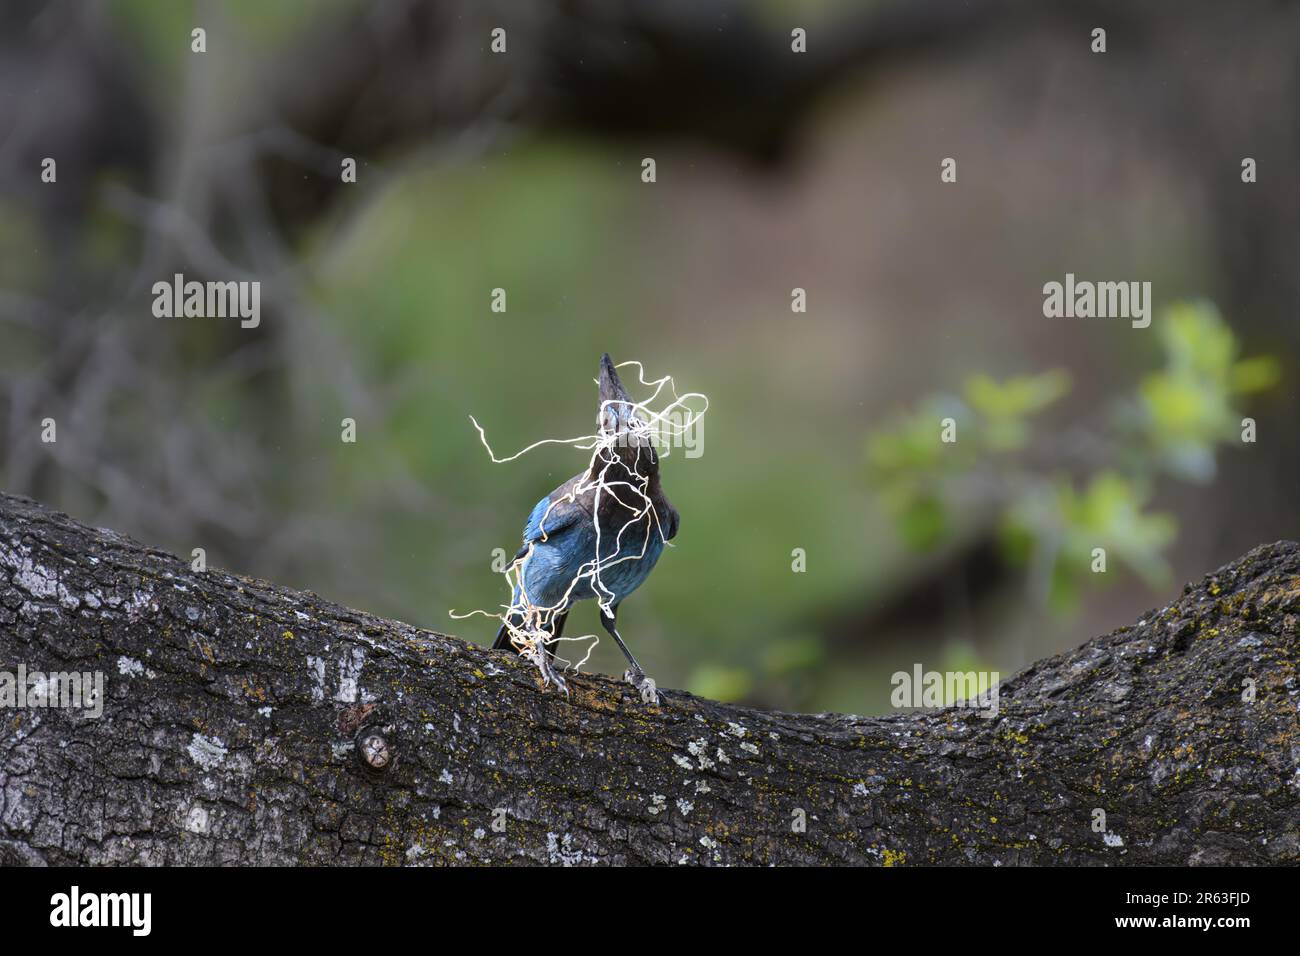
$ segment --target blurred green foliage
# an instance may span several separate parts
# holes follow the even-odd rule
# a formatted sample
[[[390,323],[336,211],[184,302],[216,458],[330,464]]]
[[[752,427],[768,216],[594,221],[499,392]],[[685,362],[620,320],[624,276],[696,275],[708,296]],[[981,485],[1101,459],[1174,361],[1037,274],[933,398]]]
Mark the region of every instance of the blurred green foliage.
[[[1177,523],[1171,515],[1147,511],[1154,481],[1163,473],[1185,480],[1204,481],[1212,477],[1219,446],[1240,439],[1243,421],[1239,406],[1246,396],[1273,387],[1280,379],[1279,363],[1270,357],[1240,358],[1238,340],[1211,303],[1179,303],[1165,310],[1156,323],[1164,366],[1140,378],[1135,397],[1116,403],[1101,426],[1102,435],[1080,435],[1042,425],[1041,415],[1070,392],[1070,379],[1061,369],[999,381],[982,374],[969,378],[961,396],[933,396],[869,437],[866,454],[869,480],[905,542],[917,550],[935,549],[960,534],[962,521],[974,525],[992,513],[1003,554],[1014,563],[1047,568],[1045,602],[1058,611],[1075,607],[1081,588],[1101,569],[1094,549],[1102,549],[1153,588],[1167,583],[1170,570],[1163,554],[1176,537]],[[1080,448],[1087,449],[1083,469],[1065,466]],[[1033,462],[1022,451],[1047,449],[1047,462]]]
[[[1139,387],[1141,419],[1149,449],[1166,469],[1187,480],[1206,481],[1214,475],[1214,447],[1237,436],[1242,416],[1235,406],[1244,396],[1274,387],[1280,379],[1280,364],[1271,357],[1238,358],[1239,343],[1212,305],[1205,303],[1185,303],[1170,307],[1158,329],[1166,360],[1165,368],[1144,377]]]

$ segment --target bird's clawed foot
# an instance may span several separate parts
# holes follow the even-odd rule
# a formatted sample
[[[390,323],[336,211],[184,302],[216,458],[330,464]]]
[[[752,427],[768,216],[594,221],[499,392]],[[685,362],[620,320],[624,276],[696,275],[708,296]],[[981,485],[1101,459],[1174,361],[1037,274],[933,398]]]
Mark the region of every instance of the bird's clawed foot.
[[[554,684],[559,691],[563,692],[566,697],[570,696],[567,683],[554,666],[552,655],[543,647],[537,647],[537,657],[534,661],[537,665],[542,678],[544,687]]]
[[[643,702],[648,705],[657,706],[661,704],[661,698],[655,681],[639,669],[630,669],[625,672],[624,679],[634,687],[639,693]]]

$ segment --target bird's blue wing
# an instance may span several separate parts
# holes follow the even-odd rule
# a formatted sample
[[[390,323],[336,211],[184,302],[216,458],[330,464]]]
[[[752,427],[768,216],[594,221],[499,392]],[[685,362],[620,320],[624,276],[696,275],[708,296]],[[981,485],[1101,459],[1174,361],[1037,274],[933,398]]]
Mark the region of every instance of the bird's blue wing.
[[[522,544],[512,560],[511,565],[523,558],[535,542],[550,541],[572,529],[586,514],[581,506],[576,502],[561,498],[552,508],[550,495],[539,501],[530,514],[522,535]]]
[[[530,515],[523,533],[523,542],[525,551],[530,543],[540,540],[544,537],[549,539],[569,529],[585,516],[585,512],[577,502],[562,499],[552,505],[551,497],[547,496],[540,500]]]

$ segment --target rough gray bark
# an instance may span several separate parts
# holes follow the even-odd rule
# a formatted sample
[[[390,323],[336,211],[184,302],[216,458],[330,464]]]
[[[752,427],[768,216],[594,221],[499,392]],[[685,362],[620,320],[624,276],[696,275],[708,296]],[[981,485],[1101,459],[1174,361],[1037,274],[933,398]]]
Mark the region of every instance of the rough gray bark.
[[[499,652],[221,571],[192,572],[187,562],[45,509],[31,500],[0,495],[0,671],[104,671],[107,680],[102,718],[56,709],[0,709],[0,863],[278,864],[577,863],[1296,863],[1300,858],[1300,734],[1297,729],[1300,589],[1300,545],[1261,546],[1137,623],[1033,666],[1005,683],[995,720],[958,709],[872,718],[766,713],[675,694],[664,708],[645,708],[627,686],[602,677],[573,676],[571,700],[540,690],[534,668]],[[1094,807],[1106,811],[1105,833],[1093,829]],[[1247,678],[1255,682],[1255,700],[1242,700]]]

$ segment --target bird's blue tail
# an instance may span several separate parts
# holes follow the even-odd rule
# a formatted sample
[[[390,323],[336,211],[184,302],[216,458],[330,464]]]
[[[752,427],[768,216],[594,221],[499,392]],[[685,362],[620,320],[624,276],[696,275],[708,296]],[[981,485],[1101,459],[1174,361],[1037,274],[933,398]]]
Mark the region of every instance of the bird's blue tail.
[[[492,649],[514,649],[511,643],[508,626],[504,622],[498,631]],[[522,613],[516,612],[509,615],[509,624],[517,628],[523,625]],[[518,607],[520,600],[520,588],[516,585],[512,594],[511,607]]]
[[[504,622],[498,632],[493,645],[493,649],[506,649],[512,647],[507,626]]]

